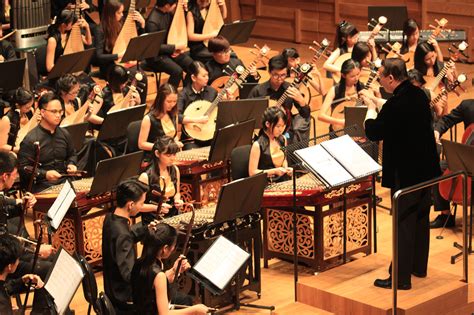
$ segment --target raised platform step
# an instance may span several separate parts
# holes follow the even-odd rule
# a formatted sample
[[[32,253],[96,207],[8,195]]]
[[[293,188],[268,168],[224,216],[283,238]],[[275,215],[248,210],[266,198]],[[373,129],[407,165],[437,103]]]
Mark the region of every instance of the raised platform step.
[[[303,303],[295,302],[296,303],[291,303],[286,305],[282,307],[278,307],[271,313],[274,315],[286,315],[290,314],[305,315],[331,315],[335,314],[333,313],[316,308]]]
[[[313,277],[302,279],[298,284],[298,301],[336,314],[355,314],[374,315],[391,314],[392,306],[392,290],[383,289],[373,286],[374,280],[378,278],[386,278],[388,274],[387,269],[391,259],[385,255],[374,254],[322,273]],[[474,310],[474,305],[468,298],[468,285],[460,280],[461,276],[444,272],[433,268],[429,268],[427,278],[412,277],[412,289],[408,291],[398,291],[398,314],[403,315],[424,314],[446,314],[462,309],[462,313],[456,314],[471,314]]]

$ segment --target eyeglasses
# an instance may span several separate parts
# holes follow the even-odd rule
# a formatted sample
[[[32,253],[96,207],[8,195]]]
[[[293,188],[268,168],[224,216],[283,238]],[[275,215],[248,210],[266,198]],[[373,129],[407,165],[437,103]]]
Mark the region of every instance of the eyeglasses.
[[[283,74],[271,74],[271,77],[276,80],[277,79],[282,79],[282,80],[286,78],[287,76],[287,74],[285,73]]]
[[[53,114],[54,115],[62,115],[64,114],[64,110],[54,110],[44,109],[44,110],[49,112]]]

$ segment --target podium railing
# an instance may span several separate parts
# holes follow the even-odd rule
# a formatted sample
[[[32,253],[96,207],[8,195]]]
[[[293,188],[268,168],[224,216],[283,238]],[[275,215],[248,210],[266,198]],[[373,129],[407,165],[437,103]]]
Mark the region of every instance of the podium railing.
[[[393,196],[392,203],[392,238],[393,236],[392,245],[392,285],[393,295],[392,314],[397,314],[397,296],[398,274],[398,225],[399,199],[404,195],[426,188],[430,187],[441,182],[461,176],[462,176],[463,208],[463,220],[462,224],[463,240],[462,254],[463,260],[463,277],[462,281],[468,283],[468,249],[467,245],[468,241],[467,228],[467,216],[468,218],[467,210],[468,206],[467,189],[468,174],[464,171],[458,171],[453,173],[427,181],[396,191]]]

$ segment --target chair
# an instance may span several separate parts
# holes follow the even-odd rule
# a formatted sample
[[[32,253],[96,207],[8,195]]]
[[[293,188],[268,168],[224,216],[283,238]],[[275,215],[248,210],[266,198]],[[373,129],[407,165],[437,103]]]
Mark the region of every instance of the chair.
[[[102,312],[101,315],[116,315],[115,310],[110,300],[105,293],[102,292],[99,294],[98,303],[100,306]]]
[[[139,151],[138,143],[138,139],[140,131],[141,125],[142,120],[138,120],[130,123],[127,128],[127,140],[126,153],[131,153]]]
[[[79,256],[79,262],[84,272],[84,277],[82,281],[83,293],[86,300],[89,304],[88,311],[87,315],[91,315],[92,307],[97,314],[102,314],[100,306],[98,302],[98,291],[97,284],[94,273],[90,265],[83,256]]]
[[[248,177],[249,175],[248,171],[248,167],[250,155],[251,145],[243,145],[245,146],[240,146],[233,149],[231,155],[231,169],[232,179],[235,180]]]

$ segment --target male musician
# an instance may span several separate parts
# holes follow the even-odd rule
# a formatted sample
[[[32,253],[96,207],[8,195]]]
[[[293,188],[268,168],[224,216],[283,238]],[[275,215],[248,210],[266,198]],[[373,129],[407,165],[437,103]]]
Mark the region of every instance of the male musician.
[[[135,314],[132,301],[131,273],[135,260],[136,255],[135,248],[135,243],[143,239],[147,231],[147,226],[143,226],[141,223],[131,228],[130,225],[130,217],[135,216],[143,206],[148,187],[136,179],[130,179],[121,183],[117,188],[117,207],[113,213],[108,213],[104,221],[102,235],[102,243],[104,287],[105,293],[110,299],[115,309],[117,315],[130,314]]]
[[[0,40],[0,62],[8,61],[17,59],[16,58],[16,56],[14,48],[12,44],[7,40]],[[2,25],[0,22],[0,38],[4,37],[3,36]]]
[[[364,124],[367,137],[373,141],[383,140],[383,167],[382,186],[390,188],[392,193],[400,189],[420,183],[440,175],[439,161],[432,126],[432,118],[428,99],[425,93],[419,88],[414,86],[409,82],[405,62],[396,58],[388,58],[380,69],[380,83],[386,91],[394,94],[383,106],[377,116],[377,104],[363,94],[362,96],[368,107],[366,118]],[[398,273],[398,289],[405,290],[411,289],[411,274],[420,277],[426,277],[429,249],[429,214],[431,202],[431,188],[426,188],[412,193],[400,199],[398,226],[399,226],[398,241],[399,246]],[[375,279],[374,286],[391,289],[392,281],[391,276],[387,279]]]
[[[161,71],[170,75],[168,82],[176,87],[178,87],[183,77],[183,71],[187,73],[188,72],[188,68],[193,61],[188,52],[184,52],[185,46],[164,44],[163,43],[160,47],[159,55],[154,58],[146,59],[147,65],[155,71]],[[146,21],[145,28],[147,33],[166,30],[165,41],[168,36],[168,32],[170,28],[177,5],[177,0],[157,0],[155,6],[150,13]],[[185,28],[187,26],[183,25],[181,27]]]
[[[223,36],[220,35],[209,40],[208,46],[208,50],[212,53],[212,59],[205,64],[209,72],[209,80],[208,84],[212,84],[215,80],[223,76],[226,76],[226,72],[231,73],[236,70],[237,66],[243,66],[243,62],[232,52],[229,41]],[[247,78],[247,82],[257,82],[260,78],[255,66],[250,69],[249,70],[252,75]],[[227,69],[228,66],[231,69]]]
[[[463,101],[448,114],[442,117],[434,126],[434,135],[437,142],[439,142],[442,135],[452,127],[458,123],[463,121],[465,130],[470,124],[474,123],[474,99],[468,99]],[[450,213],[449,201],[446,200],[440,195],[438,186],[433,187],[434,209],[436,211],[440,211],[440,214],[436,217],[434,221],[430,222],[430,228],[451,227],[455,227],[455,216]],[[444,171],[447,167],[446,161],[441,161],[441,167]],[[472,142],[467,145],[473,145],[474,143]]]
[[[270,78],[269,80],[254,87],[249,94],[249,98],[259,98],[268,97],[272,100],[277,101],[286,91],[289,96],[282,105],[290,118],[290,124],[287,124],[288,131],[285,135],[289,141],[289,143],[307,140],[309,137],[309,130],[310,110],[309,105],[305,103],[305,99],[299,90],[289,86],[291,83],[286,82],[287,74],[287,59],[282,55],[273,56],[269,61],[269,68]],[[294,120],[291,114],[291,110],[294,105],[297,109],[302,119]]]
[[[20,149],[18,154],[20,167],[20,173],[22,184],[27,183],[31,175],[27,172],[35,161],[36,155],[34,142],[39,142],[40,147],[38,172],[33,187],[33,192],[38,192],[51,186],[59,184],[65,181],[66,176],[77,172],[77,157],[73,146],[71,137],[67,131],[58,127],[61,121],[61,117],[65,113],[57,96],[51,92],[47,92],[39,99],[38,103],[41,113],[41,120],[40,124],[29,132],[20,145]]]

